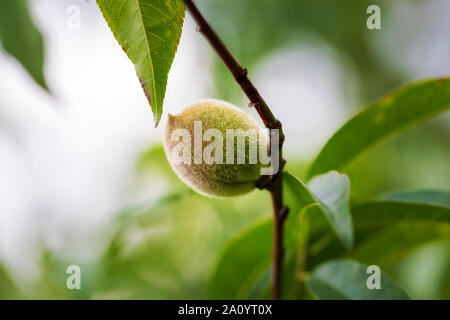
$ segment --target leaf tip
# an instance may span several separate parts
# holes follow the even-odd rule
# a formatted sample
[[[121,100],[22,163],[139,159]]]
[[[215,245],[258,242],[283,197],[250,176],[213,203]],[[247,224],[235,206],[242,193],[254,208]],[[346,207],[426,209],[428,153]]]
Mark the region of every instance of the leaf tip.
[[[156,115],[154,116],[155,128],[157,128],[160,122],[160,118],[157,118]]]

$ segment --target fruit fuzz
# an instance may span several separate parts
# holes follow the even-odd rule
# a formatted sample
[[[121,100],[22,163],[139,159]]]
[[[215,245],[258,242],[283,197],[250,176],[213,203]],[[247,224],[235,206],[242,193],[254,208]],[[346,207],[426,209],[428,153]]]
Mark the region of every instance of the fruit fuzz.
[[[204,195],[218,197],[227,197],[240,195],[249,192],[255,188],[255,181],[260,178],[262,165],[259,156],[254,157],[251,151],[262,147],[267,150],[267,139],[261,128],[253,118],[238,108],[226,102],[217,100],[200,100],[188,106],[180,113],[174,116],[169,114],[169,118],[165,129],[164,146],[167,157],[173,169],[186,184],[196,191]],[[218,142],[218,136],[227,137],[226,142],[219,141],[220,149],[216,149],[210,153],[217,161],[206,161],[202,152],[211,151],[211,145]],[[188,147],[183,150],[188,154],[183,154],[185,161],[180,161],[180,137],[179,132],[185,133],[183,139],[188,136]],[[248,137],[248,132],[255,132],[254,139]],[[245,142],[244,152],[238,155],[240,147],[244,147]],[[229,132],[233,132],[235,136],[229,139]],[[208,136],[208,132],[216,132],[213,136]],[[230,160],[230,154],[228,149],[233,149]],[[202,136],[198,139],[198,130]]]

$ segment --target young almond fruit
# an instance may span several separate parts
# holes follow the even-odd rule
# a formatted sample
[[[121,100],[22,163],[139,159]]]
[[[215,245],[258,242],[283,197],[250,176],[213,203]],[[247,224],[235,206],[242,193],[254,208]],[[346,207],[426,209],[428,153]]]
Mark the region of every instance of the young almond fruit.
[[[227,102],[216,100],[201,100],[187,106],[179,115],[169,115],[164,135],[164,146],[167,157],[173,169],[182,180],[194,190],[204,195],[216,197],[226,197],[235,196],[247,193],[255,188],[255,181],[260,178],[262,165],[260,159],[261,147],[267,153],[267,138],[262,129],[254,119],[243,111]]]

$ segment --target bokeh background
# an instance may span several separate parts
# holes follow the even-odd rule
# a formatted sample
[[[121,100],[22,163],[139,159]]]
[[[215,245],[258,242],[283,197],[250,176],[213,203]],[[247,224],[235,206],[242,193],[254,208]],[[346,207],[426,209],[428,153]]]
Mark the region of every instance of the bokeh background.
[[[161,146],[161,131],[168,113],[176,113],[193,100],[208,97],[228,100],[252,113],[241,91],[203,38],[196,31],[192,19],[187,15],[179,48],[169,78],[162,125],[155,130],[152,114],[130,62],[112,35],[93,0],[30,0],[30,11],[45,40],[45,74],[51,93],[45,92],[33,81],[16,60],[6,54],[0,54],[0,298],[141,298],[152,299],[208,298],[208,280],[223,247],[239,232],[258,220],[271,214],[270,200],[264,192],[258,191],[231,200],[210,199],[193,193],[172,173]],[[288,169],[302,178],[316,154],[334,131],[359,109],[404,83],[419,78],[450,75],[450,2],[446,0],[341,0],[314,1],[298,0],[197,0],[198,4],[235,55],[249,70],[250,76],[284,126],[287,139],[285,146]],[[450,116],[446,113],[377,147],[345,171],[351,178],[352,201],[357,202],[393,191],[419,189],[450,189]],[[445,236],[430,237],[382,265],[383,269],[402,284],[416,299],[450,298],[450,232],[447,227]],[[66,267],[73,264],[82,266],[82,290],[66,290]],[[381,6],[382,30],[368,30],[366,9],[371,3]],[[80,28],[71,28],[69,21],[73,13],[69,8],[75,5],[80,9]]]

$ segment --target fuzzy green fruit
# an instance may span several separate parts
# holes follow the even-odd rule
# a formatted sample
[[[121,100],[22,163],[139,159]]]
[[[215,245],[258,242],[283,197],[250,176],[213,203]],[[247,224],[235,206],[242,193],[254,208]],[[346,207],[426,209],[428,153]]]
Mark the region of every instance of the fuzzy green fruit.
[[[224,197],[235,196],[247,193],[255,188],[255,181],[261,177],[261,166],[258,153],[252,157],[250,151],[252,147],[259,151],[260,146],[267,148],[267,138],[258,123],[250,116],[238,108],[226,102],[217,100],[202,100],[189,105],[177,116],[170,115],[165,129],[164,146],[167,157],[173,169],[184,182],[196,191],[207,196]],[[217,136],[204,139],[206,131],[210,129],[222,136],[223,142],[219,149],[210,154],[217,155],[221,163],[205,163],[204,158],[200,159],[200,163],[195,161],[196,154],[204,157],[204,152],[212,142],[216,142]],[[179,152],[181,136],[176,134],[180,132],[188,133],[190,137],[188,141],[189,149],[184,155]],[[245,140],[245,154],[241,153],[241,157],[245,157],[244,163],[238,163],[237,154],[239,149],[238,142],[241,138],[241,149]],[[230,131],[229,129],[234,129],[235,138],[229,139],[227,135]],[[256,132],[255,138],[250,139],[244,132]],[[190,161],[180,161],[180,156],[189,156]],[[194,142],[200,131],[201,133],[200,141]],[[235,152],[226,154],[232,148]],[[233,162],[226,160],[233,158]],[[223,154],[217,153],[220,149]],[[198,128],[201,121],[201,129]]]

